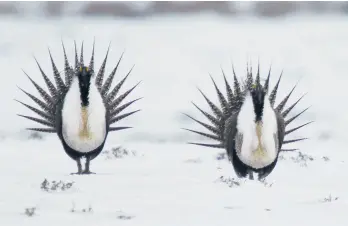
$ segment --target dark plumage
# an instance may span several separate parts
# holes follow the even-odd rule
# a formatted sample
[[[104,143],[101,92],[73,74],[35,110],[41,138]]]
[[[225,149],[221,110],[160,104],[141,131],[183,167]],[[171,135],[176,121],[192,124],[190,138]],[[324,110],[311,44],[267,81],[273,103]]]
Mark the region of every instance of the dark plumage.
[[[89,94],[91,79],[92,74],[88,69],[87,67],[81,67],[79,71],[77,72],[77,76],[79,81],[79,85],[81,104],[84,108],[85,107],[89,105]]]
[[[132,70],[115,86],[111,90],[111,85],[121,60],[122,56],[104,83],[103,82],[110,45],[108,49],[104,60],[97,74],[95,74],[94,67],[94,42],[91,59],[88,67],[84,65],[83,52],[83,42],[81,49],[81,55],[79,60],[75,42],[75,67],[70,66],[63,43],[62,43],[64,58],[64,81],[55,64],[50,51],[49,53],[56,87],[44,72],[36,59],[35,59],[42,76],[48,88],[48,93],[27,75],[28,78],[38,91],[43,100],[40,99],[20,88],[23,92],[31,98],[40,108],[33,107],[25,103],[17,101],[36,113],[40,118],[18,115],[46,126],[46,128],[26,128],[29,130],[50,133],[56,133],[60,139],[67,155],[77,162],[78,168],[78,174],[86,174],[91,173],[89,169],[90,161],[99,155],[103,148],[108,134],[108,132],[123,130],[132,127],[116,127],[111,125],[139,111],[138,110],[122,114],[120,113],[139,99],[134,100],[121,105],[121,103],[135,88],[139,83],[119,96],[118,93]],[[85,170],[82,171],[81,160],[84,156],[86,160]],[[98,108],[92,108],[90,101],[98,102],[99,99]],[[76,121],[65,119],[70,114],[75,116]],[[78,141],[74,140],[71,134],[75,135],[79,131]],[[68,96],[73,101],[72,104],[66,102]],[[98,132],[92,132],[93,126],[97,129]],[[103,116],[97,117],[101,111]],[[80,120],[79,126],[74,126],[76,122],[78,124]],[[73,86],[77,87],[73,93]],[[92,114],[94,118],[89,120]],[[100,124],[95,123],[100,120]]]
[[[245,177],[249,175],[250,179],[253,179],[253,172],[258,173],[260,179],[265,177],[271,173],[277,162],[279,151],[293,151],[298,149],[285,149],[281,147],[285,144],[292,143],[307,139],[303,138],[290,140],[283,140],[287,135],[311,123],[311,121],[295,128],[286,130],[289,124],[307,110],[308,108],[305,109],[298,114],[290,118],[286,118],[291,111],[303,97],[303,96],[285,110],[283,110],[289,98],[296,86],[292,89],[286,97],[281,101],[277,107],[274,107],[276,97],[282,73],[273,89],[269,94],[269,83],[271,67],[264,85],[260,84],[260,71],[258,66],[256,78],[254,79],[252,73],[252,69],[247,66],[247,77],[242,87],[240,84],[233,68],[234,80],[234,87],[233,91],[225,76],[224,71],[222,71],[225,84],[227,97],[224,96],[212,78],[218,97],[221,106],[219,107],[209,100],[203,92],[199,90],[212,110],[213,114],[208,113],[193,103],[194,106],[207,118],[210,123],[208,124],[198,120],[186,114],[185,115],[206,128],[210,133],[187,129],[189,131],[209,138],[219,142],[215,144],[195,143],[190,144],[216,148],[224,148],[231,162],[238,177]],[[248,94],[252,100],[255,128],[263,128],[264,107],[267,100],[269,107],[270,105],[274,112],[277,131],[274,135],[274,146],[277,151],[275,159],[269,164],[262,167],[254,167],[250,164],[247,164],[241,160],[241,146],[244,140],[243,136],[238,129],[238,119],[241,108]],[[269,96],[268,101],[265,97],[267,93]],[[272,134],[265,134],[265,136],[272,136]]]

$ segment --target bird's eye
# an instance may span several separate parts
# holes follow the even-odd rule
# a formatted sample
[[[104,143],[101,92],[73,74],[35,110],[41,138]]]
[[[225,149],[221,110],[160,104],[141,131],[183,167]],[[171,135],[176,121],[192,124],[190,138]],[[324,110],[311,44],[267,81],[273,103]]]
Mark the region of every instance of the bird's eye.
[[[88,66],[87,68],[86,66],[86,72],[90,71],[89,70]]]
[[[79,71],[82,72],[82,67],[80,67]]]

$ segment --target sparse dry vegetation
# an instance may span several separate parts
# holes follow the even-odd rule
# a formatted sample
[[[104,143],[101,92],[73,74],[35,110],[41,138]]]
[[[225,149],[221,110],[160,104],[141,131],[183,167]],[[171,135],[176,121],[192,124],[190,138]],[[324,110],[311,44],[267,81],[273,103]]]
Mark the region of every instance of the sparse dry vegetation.
[[[199,158],[191,158],[193,159],[188,159],[184,162],[189,163],[200,163],[203,161]]]
[[[324,198],[325,199],[320,200],[320,202],[324,202],[323,203],[336,201],[340,198],[338,197],[334,197],[330,194],[329,196]]]
[[[220,176],[219,181],[226,184],[230,187],[239,187],[241,184],[240,180],[236,179],[232,177],[232,178],[229,177],[227,178],[223,176]]]
[[[240,186],[248,180],[250,179],[242,179],[231,177],[220,176],[218,180],[217,181],[227,184],[230,187],[238,187]],[[264,179],[258,180],[258,181],[266,187],[272,187],[273,185],[273,183],[270,183],[265,180],[265,177]]]
[[[130,151],[126,149],[121,146],[117,147],[111,148],[111,150],[104,150],[102,153],[102,155],[104,155],[106,159],[113,159],[118,158],[116,159],[123,158],[126,156],[137,156],[137,155],[136,151]]]
[[[43,138],[42,134],[38,132],[30,132],[28,138],[30,140],[42,140]]]
[[[41,190],[48,192],[60,191],[64,191],[68,190],[72,188],[75,182],[71,181],[73,182],[56,181],[51,181],[50,183],[47,179],[43,179],[45,180],[41,183]]]
[[[128,215],[122,212],[123,211],[118,211],[117,216],[118,219],[123,220],[130,220],[134,218],[135,216]]]
[[[35,214],[36,210],[36,207],[31,207],[29,208],[25,208],[25,210],[24,214],[29,217],[31,217],[35,215],[36,213]]]
[[[222,160],[226,159],[227,154],[224,152],[222,152],[220,153],[216,156],[217,161],[218,160]]]
[[[93,211],[93,209],[91,205],[90,205],[86,208],[78,209],[77,210],[74,202],[72,203],[72,207],[70,211],[70,212],[75,213],[79,213],[77,212],[82,213],[92,213]]]

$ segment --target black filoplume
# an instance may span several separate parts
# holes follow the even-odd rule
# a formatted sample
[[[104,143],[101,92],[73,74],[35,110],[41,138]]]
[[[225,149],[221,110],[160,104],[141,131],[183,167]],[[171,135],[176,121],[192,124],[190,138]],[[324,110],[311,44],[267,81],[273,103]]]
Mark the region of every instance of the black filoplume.
[[[256,85],[256,87],[255,88],[251,90],[251,95],[254,107],[255,117],[255,122],[261,122],[262,120],[264,105],[265,92],[261,85]]]
[[[88,67],[87,67],[83,66],[85,67],[80,67],[80,68],[77,74],[78,79],[79,83],[80,94],[81,102],[81,106],[85,107],[89,105],[89,94],[91,78],[92,75],[90,71],[88,71]]]

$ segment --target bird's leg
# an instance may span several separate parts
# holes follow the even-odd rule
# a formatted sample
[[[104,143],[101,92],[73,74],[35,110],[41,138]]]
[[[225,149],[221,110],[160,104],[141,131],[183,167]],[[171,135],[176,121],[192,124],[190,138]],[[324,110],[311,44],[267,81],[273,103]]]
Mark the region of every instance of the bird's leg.
[[[77,163],[78,168],[78,172],[79,174],[82,173],[82,167],[81,163],[80,158],[78,158]]]
[[[86,157],[85,167],[85,171],[84,169],[83,174],[94,174],[96,173],[90,172],[90,158],[88,157]]]
[[[251,170],[249,170],[248,175],[249,173],[249,178],[250,180],[254,180],[253,171]]]
[[[76,161],[77,162],[78,172],[76,173],[71,173],[74,174],[81,174],[82,172],[82,167],[81,162],[79,157]]]

